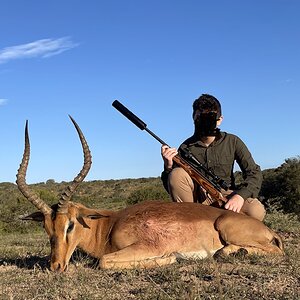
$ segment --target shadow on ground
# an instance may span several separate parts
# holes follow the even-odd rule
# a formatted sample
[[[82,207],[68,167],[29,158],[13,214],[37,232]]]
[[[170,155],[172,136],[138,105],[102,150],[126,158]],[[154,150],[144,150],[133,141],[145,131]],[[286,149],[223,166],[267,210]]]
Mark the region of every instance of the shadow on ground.
[[[19,258],[6,258],[0,257],[0,266],[15,266],[21,269],[34,269],[39,268],[37,269],[45,270],[49,268],[50,260],[50,256],[43,256],[33,255],[31,256]],[[72,264],[76,264],[76,262],[80,262],[84,264],[85,267],[94,269],[98,267],[99,260],[91,257],[83,252],[79,250],[76,250],[73,254],[70,260],[71,265]]]
[[[21,269],[31,269],[38,268],[44,270],[48,268],[49,264],[49,256],[43,256],[45,257],[37,256],[30,256],[26,257],[13,259],[9,258],[1,258],[0,256],[0,266],[16,266]]]

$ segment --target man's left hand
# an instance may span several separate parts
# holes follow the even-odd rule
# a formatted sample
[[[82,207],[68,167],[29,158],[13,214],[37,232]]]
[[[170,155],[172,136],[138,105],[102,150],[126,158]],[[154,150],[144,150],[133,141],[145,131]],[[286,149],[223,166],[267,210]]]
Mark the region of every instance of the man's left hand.
[[[237,194],[234,194],[227,202],[225,205],[225,209],[226,209],[239,213],[244,203],[244,198]]]

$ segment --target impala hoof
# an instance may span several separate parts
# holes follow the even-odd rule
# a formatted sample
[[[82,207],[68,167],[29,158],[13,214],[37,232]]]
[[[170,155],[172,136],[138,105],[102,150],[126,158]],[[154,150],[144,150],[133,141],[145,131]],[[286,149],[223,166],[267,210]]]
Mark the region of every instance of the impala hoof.
[[[246,255],[247,256],[248,255],[248,251],[244,248],[241,248],[239,249],[235,252],[231,254],[233,256],[240,259],[244,259]]]
[[[213,256],[214,259],[218,262],[222,262],[226,259],[227,255],[224,253],[223,249],[219,249],[221,250],[216,251],[214,255]]]

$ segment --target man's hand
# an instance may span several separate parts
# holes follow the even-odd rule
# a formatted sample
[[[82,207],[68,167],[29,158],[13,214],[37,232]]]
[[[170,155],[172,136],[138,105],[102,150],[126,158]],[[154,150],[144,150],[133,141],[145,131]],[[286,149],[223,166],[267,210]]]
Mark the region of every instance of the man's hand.
[[[176,148],[171,148],[166,145],[163,145],[161,148],[161,154],[164,161],[164,165],[167,170],[171,170],[173,165],[173,157],[177,155],[178,153]]]
[[[244,198],[237,194],[234,194],[227,202],[225,205],[225,209],[226,209],[239,213],[244,203]]]

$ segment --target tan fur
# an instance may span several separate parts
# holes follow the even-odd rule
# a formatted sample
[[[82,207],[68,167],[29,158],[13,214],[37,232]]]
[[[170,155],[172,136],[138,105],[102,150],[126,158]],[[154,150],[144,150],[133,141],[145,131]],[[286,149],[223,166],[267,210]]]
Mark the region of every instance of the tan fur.
[[[282,243],[279,236],[259,221],[250,217],[229,211],[194,203],[181,203],[152,201],[140,203],[116,212],[104,210],[95,210],[89,209],[80,204],[71,202],[69,204],[67,214],[56,214],[54,221],[45,218],[45,227],[51,241],[51,269],[58,271],[66,270],[70,257],[77,246],[92,256],[100,259],[100,268],[149,268],[174,263],[177,257],[186,258],[202,258],[212,255],[218,251],[226,255],[243,248],[252,253],[265,254],[270,253],[283,254]],[[70,223],[74,222],[74,229],[66,234],[66,229]],[[85,216],[90,214],[99,215],[100,219],[91,219]]]

